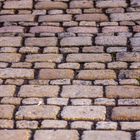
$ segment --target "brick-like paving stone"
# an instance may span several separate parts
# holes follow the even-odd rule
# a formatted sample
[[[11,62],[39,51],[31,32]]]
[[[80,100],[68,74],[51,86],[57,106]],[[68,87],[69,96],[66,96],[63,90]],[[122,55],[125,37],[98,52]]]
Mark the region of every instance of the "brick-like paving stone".
[[[0,0],[0,140],[94,140],[140,140],[140,61],[140,0]]]

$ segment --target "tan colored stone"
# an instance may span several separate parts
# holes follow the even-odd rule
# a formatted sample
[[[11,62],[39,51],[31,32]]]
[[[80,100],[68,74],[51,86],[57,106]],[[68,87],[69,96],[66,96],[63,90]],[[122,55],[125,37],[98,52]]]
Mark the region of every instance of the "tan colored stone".
[[[15,107],[12,105],[0,105],[0,119],[12,119],[13,117],[13,115]]]
[[[57,97],[59,91],[59,87],[58,86],[54,86],[46,85],[47,86],[43,85],[23,85],[23,87],[22,85],[18,94],[20,97]]]
[[[31,136],[31,131],[27,130],[18,130],[12,129],[14,130],[0,130],[0,137],[1,135],[0,140],[10,140],[8,139],[12,140],[16,140],[18,137],[18,140],[29,140]]]
[[[12,85],[0,85],[0,97],[2,97],[13,96],[15,92],[16,88],[16,86]]]
[[[24,27],[18,26],[7,26],[5,27],[6,26],[0,28],[0,33],[20,33],[24,32]]]
[[[93,86],[85,86],[81,85],[83,86],[77,85],[69,85],[71,86],[67,85],[69,86],[63,86],[61,94],[62,97],[75,98],[84,98],[82,97],[87,98],[92,98],[103,97],[103,88],[100,86],[95,86],[97,87]]]
[[[109,70],[105,69],[107,70],[82,70],[78,73],[77,77],[78,79],[87,80],[97,80],[112,79],[116,79],[116,74],[113,70]]]
[[[111,60],[112,59],[110,54],[103,53],[99,54],[90,54],[84,53],[86,54],[79,53],[77,54],[68,54],[67,59],[66,57],[66,61],[71,62],[110,62]]]
[[[9,78],[14,78],[12,79],[19,78],[22,79],[20,78],[27,79],[33,79],[34,77],[34,70],[32,69],[21,69],[11,68],[8,68],[4,69],[0,69],[0,78],[4,79]]]
[[[106,89],[106,97],[109,98],[140,98],[140,87],[138,86],[129,86],[125,85],[127,86],[107,86]]]
[[[105,107],[101,106],[65,106],[62,111],[61,113],[61,117],[66,120],[105,120],[105,117],[106,111]]]
[[[67,9],[67,7],[68,7],[66,3],[62,2],[58,2],[48,1],[40,1],[42,2],[37,2],[35,6],[35,9],[40,9],[43,10],[41,9],[49,10],[60,9],[64,10],[62,9]]]
[[[75,121],[71,123],[71,128],[74,129],[91,129],[91,128],[93,124],[93,122],[87,121]]]
[[[16,113],[16,119],[22,120],[23,119],[32,119],[30,120],[39,119],[56,119],[56,117],[60,109],[58,106],[41,105],[40,106],[38,105],[31,105],[29,106],[20,106],[17,112]]]
[[[14,126],[14,121],[12,120],[1,119],[0,122],[0,128],[4,129],[5,128],[13,128]]]
[[[52,80],[59,79],[73,79],[74,75],[74,71],[70,69],[41,69],[39,73],[39,78],[42,79]]]
[[[102,130],[98,131],[97,130],[95,131],[84,131],[83,135],[82,136],[82,140],[94,140],[92,139],[101,140],[106,140],[110,139],[115,140],[131,140],[131,136],[129,132],[117,131],[100,131]]]
[[[21,46],[21,44],[22,38],[20,37],[0,37],[0,47],[17,47]]]
[[[140,107],[114,107],[112,111],[112,115],[111,116],[112,120],[119,120],[117,121],[123,120],[136,121],[140,120]]]
[[[32,54],[30,55],[26,55],[26,61],[29,62],[61,62],[63,57],[62,54]]]
[[[25,39],[25,45],[30,46],[36,46],[39,47],[37,46],[41,47],[46,46],[44,47],[49,46],[56,46],[57,44],[57,38],[55,37],[44,37],[40,38],[29,38]]]
[[[108,17],[104,14],[82,14],[80,15],[76,15],[75,17],[77,22],[78,21],[95,21],[99,22],[108,21]]]
[[[59,139],[64,140],[79,140],[79,133],[75,130],[38,130],[35,132],[34,139],[35,140],[53,140],[51,139],[57,140],[61,140]]]

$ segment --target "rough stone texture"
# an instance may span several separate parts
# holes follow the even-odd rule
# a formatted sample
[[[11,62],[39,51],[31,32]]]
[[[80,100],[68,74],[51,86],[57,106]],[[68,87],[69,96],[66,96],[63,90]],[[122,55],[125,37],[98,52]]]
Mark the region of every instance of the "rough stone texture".
[[[39,85],[40,86],[36,85],[23,85],[20,89],[19,93],[17,94],[21,97],[57,97],[59,91],[59,87],[57,86],[47,86],[41,85],[43,86]]]
[[[75,98],[83,98],[81,97],[88,98],[93,98],[102,97],[103,95],[103,88],[100,86],[95,86],[97,87],[93,86],[85,86],[81,85],[83,86],[71,85],[73,86],[63,86],[61,95],[62,97]]]
[[[26,119],[32,119],[30,120],[37,119],[56,119],[56,117],[58,113],[60,108],[56,106],[51,106],[43,105],[37,106],[39,105],[32,105],[30,106],[20,106],[20,107],[16,113],[16,119],[18,119],[22,120],[23,118]]]
[[[49,140],[53,139],[60,140],[58,139],[65,140],[79,140],[79,136],[78,138],[79,135],[77,131],[75,130],[55,130],[57,131],[53,130],[39,130],[37,131],[36,131],[34,136],[34,140],[40,140],[38,139],[43,140]]]
[[[101,106],[68,106],[64,107],[64,108],[61,113],[62,118],[66,120],[105,120],[105,115],[106,111],[105,107]]]
[[[17,139],[17,135],[18,136],[18,140],[29,140],[31,135],[31,131],[29,130],[18,130],[15,129],[11,130],[0,130],[0,136],[1,134],[0,140],[10,140],[8,139],[13,140]]]
[[[113,120],[125,120],[136,121],[140,120],[140,114],[139,116],[140,112],[140,111],[139,107],[115,107],[114,109],[113,107],[112,115],[113,116],[111,116]]]
[[[106,139],[121,140],[131,140],[131,136],[129,132],[117,131],[84,131],[82,138],[82,140],[89,140],[96,139],[101,140]]]

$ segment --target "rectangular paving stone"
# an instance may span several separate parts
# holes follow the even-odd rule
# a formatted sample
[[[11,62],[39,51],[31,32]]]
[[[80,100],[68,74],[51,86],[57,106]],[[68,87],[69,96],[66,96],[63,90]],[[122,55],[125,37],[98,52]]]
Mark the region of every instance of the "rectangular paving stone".
[[[61,113],[61,117],[66,120],[105,120],[106,110],[107,109],[103,106],[65,106],[62,111]]]
[[[133,48],[134,47],[140,47],[140,37],[132,37],[134,38],[130,38],[130,42]]]
[[[0,47],[17,47],[21,46],[22,40],[22,38],[20,37],[0,37]]]
[[[43,47],[52,46],[56,46],[57,45],[57,41],[58,41],[56,37],[45,37],[39,38],[35,37],[37,38],[29,38],[25,39],[25,45],[30,46],[34,46],[41,47],[45,46]]]
[[[116,79],[116,75],[115,71],[111,70],[106,70],[108,69],[104,70],[80,70],[80,71],[77,76],[77,79],[84,80],[97,80],[112,79]]]
[[[63,14],[59,15],[49,15],[39,16],[39,22],[46,22],[44,21],[49,22],[58,22],[71,21],[72,19],[72,15],[66,14]]]
[[[117,61],[121,61],[134,62],[132,61],[136,62],[134,61],[139,62],[140,60],[140,53],[138,52],[120,52],[116,54],[116,57]]]
[[[10,140],[8,139],[12,140],[16,140],[18,136],[18,140],[30,140],[31,135],[31,131],[29,130],[14,130],[16,129],[10,130],[5,130],[7,129],[3,130],[0,130],[0,137],[1,135],[0,140]]]
[[[60,45],[63,46],[81,46],[92,45],[92,38],[90,37],[66,37],[62,39],[61,38]]]
[[[70,69],[41,69],[39,73],[39,79],[53,80],[58,79],[73,79],[74,75],[74,71]]]
[[[26,61],[29,62],[58,62],[58,63],[62,61],[63,57],[62,54],[29,54],[31,55],[26,55]]]
[[[134,130],[139,130],[140,128],[140,122],[120,122],[121,129],[124,130],[131,130],[129,131]]]
[[[139,86],[135,86],[131,85],[130,86],[126,85],[127,86],[106,86],[105,93],[106,91],[106,97],[109,98],[140,98],[140,87]]]
[[[67,86],[63,86],[62,89],[61,95],[62,97],[75,98],[92,98],[103,97],[103,88],[100,86],[92,86],[76,85],[65,85]]]
[[[13,96],[16,90],[16,86],[14,85],[0,85],[0,97],[2,97]]]
[[[15,107],[14,105],[0,105],[0,119],[12,119],[13,117],[13,115]]]
[[[134,12],[130,13],[132,12],[128,12],[126,13],[113,13],[110,15],[111,21],[132,21],[130,20],[135,21],[140,20],[140,13],[138,12]]]
[[[35,16],[33,15],[29,15],[23,14],[25,15],[1,15],[0,18],[0,22],[22,22],[23,21],[24,22],[29,21],[30,22],[34,21]]]
[[[21,58],[21,54],[17,53],[0,53],[0,62],[19,62]]]
[[[104,0],[102,1],[97,1],[96,3],[96,7],[101,8],[117,8],[120,7],[118,8],[123,7],[127,7],[127,5],[126,0],[116,0],[118,1],[110,0]]]
[[[98,31],[96,27],[71,27],[67,29],[67,32],[78,33],[87,33],[96,34]]]
[[[78,21],[94,21],[101,22],[108,21],[108,17],[104,14],[80,14],[75,16],[77,22]]]
[[[89,0],[90,1],[80,0],[82,1],[75,0],[74,1],[70,1],[70,3],[69,4],[71,9],[79,8],[84,9],[93,8],[94,6],[94,5],[93,1]]]
[[[23,0],[19,1],[15,0],[13,1],[5,1],[4,4],[3,8],[6,9],[31,9],[33,4],[33,1],[31,0]]]
[[[33,79],[34,77],[34,70],[32,69],[21,69],[17,68],[19,69],[13,68],[8,68],[4,69],[0,69],[0,78],[5,79],[10,78],[15,79],[16,78],[29,79]]]
[[[129,121],[127,120],[132,121],[136,121],[140,120],[140,107],[135,107],[129,106],[127,107],[114,107],[112,111],[112,115],[111,116],[112,120],[116,120],[121,121],[119,120],[124,120],[127,121],[125,120]]]
[[[118,45],[121,46],[125,46],[127,43],[127,38],[126,37],[118,36],[97,36],[95,39],[95,44],[97,45],[112,46]]]
[[[24,27],[18,26],[8,26],[4,27],[4,26],[0,28],[0,33],[20,33],[24,32]]]
[[[63,27],[47,26],[34,26],[36,27],[31,27],[30,30],[31,33],[56,33],[63,32],[64,31]]]
[[[79,134],[77,130],[37,130],[36,132],[35,130],[34,140],[79,140]]]
[[[82,54],[84,53],[79,53],[77,54],[68,54],[66,60],[68,62],[110,62],[112,59],[111,55],[106,53],[95,54],[91,54],[90,52],[90,54],[86,53]]]
[[[57,97],[57,96],[59,92],[59,86],[44,85],[25,85],[21,86],[21,87],[18,93],[18,96],[23,97]]]
[[[48,10],[61,9],[61,10],[66,9],[68,8],[67,4],[63,2],[59,2],[49,1],[39,1],[41,2],[37,2],[35,5],[35,9],[41,9],[42,10],[43,9]]]
[[[0,127],[1,129],[5,129],[6,128],[7,129],[15,127],[14,126],[14,121],[12,120],[0,119]]]
[[[130,79],[136,79],[140,78],[140,70],[139,69],[137,70],[120,70],[118,78],[119,77],[121,79],[125,78]]]
[[[60,109],[60,107],[56,106],[42,105],[38,106],[40,105],[31,105],[29,106],[20,106],[18,110],[15,115],[17,117],[15,118],[20,120],[25,119],[32,119],[30,120],[39,119],[56,119],[58,113]]]
[[[98,140],[110,140],[108,139],[117,140],[131,140],[131,134],[129,132],[119,131],[105,131],[99,130],[101,131],[94,130],[96,131],[84,131],[82,136],[82,140],[95,140],[93,139]]]

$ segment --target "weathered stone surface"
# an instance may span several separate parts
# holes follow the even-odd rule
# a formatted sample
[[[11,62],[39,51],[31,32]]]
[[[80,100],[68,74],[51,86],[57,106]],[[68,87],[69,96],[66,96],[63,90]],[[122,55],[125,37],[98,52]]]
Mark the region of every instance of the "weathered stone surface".
[[[92,45],[92,41],[91,37],[67,37],[63,38],[60,42],[60,45],[63,46],[81,46],[88,45]]]
[[[4,27],[1,27],[0,29],[0,33],[22,33],[24,31],[24,27],[18,26],[8,26]],[[9,39],[8,40],[9,42]]]
[[[21,54],[17,53],[0,53],[0,62],[19,62],[21,58]]]
[[[67,58],[65,59],[69,62],[108,62],[112,60],[111,55],[109,54],[104,53],[98,54],[88,54],[84,53],[86,54],[79,53],[77,54],[68,54]]]
[[[68,7],[66,3],[62,2],[58,2],[46,1],[40,1],[42,2],[37,2],[35,6],[36,9],[40,9],[43,10],[41,9],[49,10],[60,9],[64,10],[62,9],[67,9]]]
[[[0,130],[0,136],[1,134],[0,140],[10,140],[8,139],[12,140],[16,140],[18,135],[18,140],[29,140],[31,136],[31,131],[29,130],[16,130],[12,129],[14,130]]]
[[[89,1],[84,0],[80,1],[76,0],[75,1],[71,1],[70,4],[70,8],[74,8],[72,9],[79,8],[85,8],[83,9],[89,8],[93,8],[93,1],[89,0]]]
[[[29,62],[61,62],[63,57],[62,54],[32,54],[30,55],[26,55],[26,61]]]
[[[110,79],[116,79],[116,73],[112,70],[82,70],[78,73],[77,77],[78,79],[87,80],[94,80],[99,79],[97,80]]]
[[[25,41],[25,45],[30,46],[37,46],[41,47],[46,46],[44,47],[49,46],[56,46],[57,44],[57,38],[55,37],[44,37],[40,38],[27,38]]]
[[[140,98],[140,87],[138,86],[129,86],[125,85],[127,86],[107,86],[106,89],[106,97],[109,98]]]
[[[125,120],[136,121],[140,120],[140,107],[114,107],[112,111],[112,116],[111,116],[113,120]]]
[[[75,98],[83,98],[81,97],[88,98],[92,98],[103,97],[103,88],[100,86],[95,86],[97,87],[93,86],[85,86],[81,85],[83,86],[77,85],[69,85],[71,86],[67,85],[69,86],[63,86],[61,94],[62,97]]]
[[[140,128],[140,122],[120,122],[121,129],[124,130],[139,130]]]
[[[118,36],[97,36],[95,39],[95,43],[98,45],[115,46],[116,45],[125,46],[127,43],[127,38],[126,37]]]
[[[105,139],[120,140],[131,140],[131,136],[129,132],[117,131],[84,131],[83,135],[82,136],[82,140],[91,140],[96,139],[101,140]]]
[[[16,86],[12,85],[0,85],[0,97],[2,97],[13,96],[15,92],[16,88]]]
[[[4,129],[5,128],[13,128],[14,126],[14,121],[12,120],[1,119],[0,122],[0,128]]]
[[[0,115],[0,119],[12,119],[13,117],[13,115],[15,107],[12,105],[0,105],[0,113],[1,111]]]
[[[91,129],[91,128],[93,124],[92,122],[88,121],[75,121],[71,123],[71,128],[76,129]]]
[[[99,22],[108,21],[108,17],[104,14],[82,14],[80,15],[76,15],[75,17],[77,22],[78,21],[95,21]]]
[[[61,117],[64,119],[69,120],[105,120],[105,117],[106,111],[105,107],[101,106],[67,106],[65,107],[64,107],[61,113]]]
[[[58,86],[54,86],[46,85],[48,86],[42,85],[23,85],[23,87],[22,85],[18,94],[20,97],[57,97],[59,91],[59,87]]]
[[[135,21],[140,20],[140,13],[139,12],[135,12],[129,13],[130,12],[126,13],[114,13],[110,15],[111,21],[127,21],[134,20]]]
[[[62,14],[60,15],[50,15],[40,16],[39,18],[39,22],[45,22],[43,21],[50,22],[58,22],[71,21],[72,17],[71,15],[66,14]]]
[[[29,120],[38,119],[56,119],[56,117],[60,109],[58,106],[41,105],[40,106],[36,105],[35,105],[32,105],[28,106],[20,106],[17,112],[16,113],[16,119],[21,119],[19,120],[26,119],[31,119]]]
[[[125,0],[116,0],[118,1],[110,0],[105,0],[103,1],[98,1],[96,2],[96,6],[100,8],[113,8],[111,7],[115,8],[122,7],[127,7],[127,4]]]
[[[23,14],[25,15],[4,15],[0,16],[0,22],[22,22],[26,21],[30,22],[34,21],[34,16],[32,15],[27,15]]]
[[[139,62],[140,60],[140,53],[138,52],[119,52],[118,54],[117,52],[116,58],[118,61],[122,61],[133,62],[134,61]]]
[[[91,33],[96,34],[98,32],[96,27],[71,27],[67,29],[68,32],[77,33]]]
[[[138,37],[132,37],[134,38],[130,38],[130,40],[132,47],[140,47],[140,38]]]
[[[15,0],[17,1],[5,1],[4,4],[3,8],[8,9],[31,9],[33,5],[33,1],[31,0],[23,0],[19,1]]]
[[[62,32],[65,30],[61,27],[47,26],[34,26],[36,27],[31,27],[30,30],[31,33],[57,33]]]
[[[39,78],[42,79],[54,80],[57,79],[73,79],[74,73],[74,71],[70,69],[41,69],[39,73]]]
[[[34,70],[32,69],[19,69],[11,68],[7,68],[5,69],[0,69],[0,78],[6,79],[7,78],[18,78],[29,79],[33,79],[34,77]]]
[[[34,139],[35,140],[52,140],[50,139],[61,140],[59,139],[64,140],[79,140],[79,133],[75,130],[38,130],[35,132]]]
[[[22,38],[20,37],[0,37],[0,47],[19,47],[21,44]]]
[[[131,6],[134,7],[140,7],[140,1],[138,0],[131,0]]]

